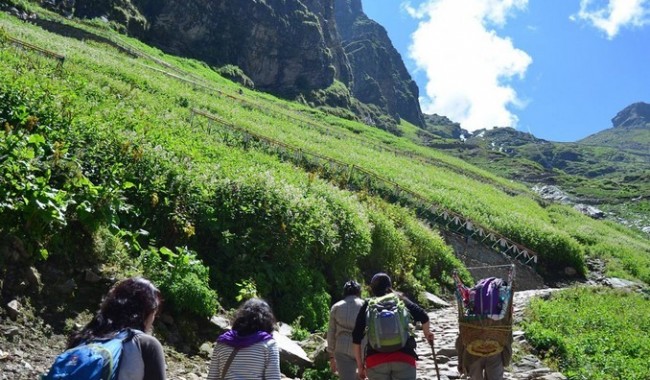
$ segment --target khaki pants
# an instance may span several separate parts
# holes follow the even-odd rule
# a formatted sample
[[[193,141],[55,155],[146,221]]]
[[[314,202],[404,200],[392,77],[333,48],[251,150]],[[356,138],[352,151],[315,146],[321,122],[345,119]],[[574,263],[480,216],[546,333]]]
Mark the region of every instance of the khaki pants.
[[[358,380],[357,371],[357,365],[356,361],[354,357],[346,354],[337,352],[334,355],[336,362],[336,366],[339,377],[340,380]]]
[[[473,360],[468,369],[469,380],[503,380],[504,369],[501,354],[491,356],[478,358]]]

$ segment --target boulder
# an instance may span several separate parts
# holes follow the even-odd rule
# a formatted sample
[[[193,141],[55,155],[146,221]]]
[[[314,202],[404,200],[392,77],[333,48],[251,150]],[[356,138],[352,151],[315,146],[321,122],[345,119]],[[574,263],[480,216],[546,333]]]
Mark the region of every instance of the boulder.
[[[283,362],[287,362],[297,366],[302,369],[313,367],[313,361],[308,356],[301,346],[287,337],[275,331],[273,333],[273,337],[277,343],[280,353],[280,360]]]

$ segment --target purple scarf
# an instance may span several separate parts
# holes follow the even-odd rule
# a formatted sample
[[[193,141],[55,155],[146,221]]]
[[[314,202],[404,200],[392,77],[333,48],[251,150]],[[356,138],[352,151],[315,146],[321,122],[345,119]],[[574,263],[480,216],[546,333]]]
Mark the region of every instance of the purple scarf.
[[[248,347],[256,343],[269,340],[273,338],[271,334],[261,331],[249,335],[243,336],[239,336],[235,330],[231,330],[219,336],[217,340],[218,343],[222,343],[234,348],[243,348]]]

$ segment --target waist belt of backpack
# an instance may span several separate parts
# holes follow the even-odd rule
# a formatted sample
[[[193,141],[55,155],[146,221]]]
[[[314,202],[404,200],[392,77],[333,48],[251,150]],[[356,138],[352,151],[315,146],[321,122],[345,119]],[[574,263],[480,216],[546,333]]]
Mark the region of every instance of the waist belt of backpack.
[[[222,380],[224,379],[231,364],[239,350],[239,348],[234,348],[230,355],[229,356],[222,370],[221,377]]]

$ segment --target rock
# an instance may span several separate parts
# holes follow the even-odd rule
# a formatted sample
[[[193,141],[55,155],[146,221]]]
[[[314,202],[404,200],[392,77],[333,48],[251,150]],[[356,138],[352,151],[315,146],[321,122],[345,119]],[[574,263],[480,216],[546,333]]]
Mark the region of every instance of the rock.
[[[640,286],[638,284],[632,281],[627,280],[618,278],[607,278],[602,281],[604,285],[608,286],[612,288],[627,288]]]
[[[321,363],[326,364],[329,360],[329,355],[327,351],[327,341],[322,337],[315,334],[311,334],[305,341],[298,343],[305,351],[311,353],[308,355],[314,363]]]
[[[18,317],[20,313],[20,307],[21,307],[20,303],[16,300],[11,300],[7,305],[7,309],[9,316],[12,320],[16,320]]]
[[[200,346],[199,350],[199,354],[204,357],[209,358],[212,356],[213,348],[213,344],[210,342],[205,342]]]
[[[569,202],[570,200],[569,195],[562,191],[559,187],[552,185],[537,185],[532,188],[532,190],[540,195],[544,199],[562,202]]]
[[[650,121],[650,104],[642,102],[637,102],[627,107],[621,111],[612,119],[613,128],[644,128]]]
[[[289,324],[282,322],[278,322],[277,326],[278,328],[277,332],[287,337],[291,337],[293,332],[293,328]]]
[[[223,331],[229,330],[230,328],[230,322],[226,317],[222,316],[213,316],[210,320],[211,323],[215,325]]]
[[[77,289],[77,285],[73,278],[71,278],[68,280],[63,284],[57,286],[57,290],[61,293],[66,295],[70,295]]]
[[[450,305],[449,303],[445,301],[431,293],[424,291],[426,292],[423,292],[424,297],[435,307],[449,307]]]
[[[29,284],[38,288],[39,290],[42,286],[41,275],[35,267],[29,267],[27,271],[26,272],[26,278]]]
[[[97,283],[101,281],[101,277],[95,273],[91,270],[90,269],[86,269],[84,273],[84,278],[86,282],[93,283]]]
[[[584,204],[576,204],[572,207],[578,211],[594,219],[601,219],[605,217],[605,213],[596,207]]]
[[[273,337],[277,342],[280,353],[280,357],[281,361],[293,364],[303,369],[308,368],[313,366],[313,362],[309,358],[304,350],[298,344],[287,337],[274,331],[273,333]]]
[[[335,19],[342,41],[346,56],[349,61],[354,80],[351,89],[352,95],[363,103],[375,105],[396,119],[402,118],[419,127],[424,127],[425,123],[419,104],[419,89],[408,72],[400,55],[394,47],[384,27],[367,17],[362,8],[362,0],[335,0]]]

